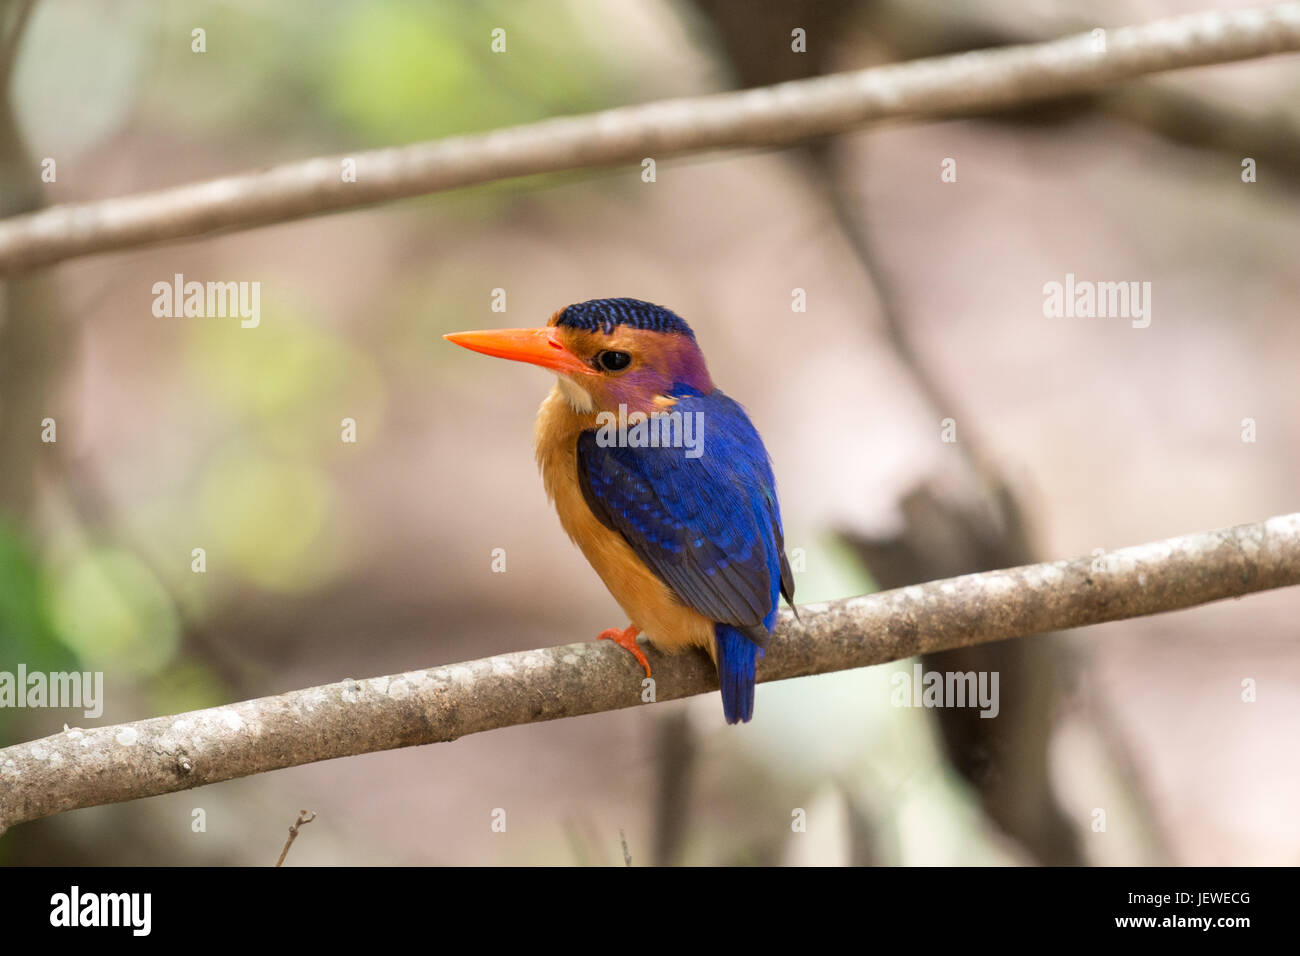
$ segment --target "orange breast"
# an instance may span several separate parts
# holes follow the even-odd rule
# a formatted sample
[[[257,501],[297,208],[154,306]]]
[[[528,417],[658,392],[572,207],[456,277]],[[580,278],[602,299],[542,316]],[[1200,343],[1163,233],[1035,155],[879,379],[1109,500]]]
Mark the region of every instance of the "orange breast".
[[[644,565],[620,534],[601,524],[585,502],[577,475],[576,439],[583,430],[595,427],[595,414],[575,411],[557,385],[543,402],[535,426],[536,452],[546,491],[555,506],[565,532],[576,543],[633,625],[641,630],[661,651],[674,652],[694,644],[714,653],[714,623],[682,603],[670,589]]]

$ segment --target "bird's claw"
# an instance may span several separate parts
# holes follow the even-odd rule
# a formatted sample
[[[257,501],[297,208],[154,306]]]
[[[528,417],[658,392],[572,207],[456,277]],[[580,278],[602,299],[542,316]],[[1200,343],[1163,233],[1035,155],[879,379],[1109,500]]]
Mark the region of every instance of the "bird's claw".
[[[651,677],[651,668],[647,658],[636,640],[637,636],[640,632],[638,628],[630,626],[624,630],[613,628],[607,629],[599,634],[597,640],[610,640],[631,653],[644,669],[647,677]]]

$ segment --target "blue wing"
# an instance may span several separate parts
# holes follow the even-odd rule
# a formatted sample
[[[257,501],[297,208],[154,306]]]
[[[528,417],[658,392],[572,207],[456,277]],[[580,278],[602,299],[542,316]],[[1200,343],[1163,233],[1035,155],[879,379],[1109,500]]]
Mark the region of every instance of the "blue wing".
[[[588,506],[603,524],[619,532],[644,562],[686,604],[713,621],[731,625],[762,647],[766,642],[781,594],[792,600],[794,582],[784,553],[782,528],[773,475],[765,447],[742,407],[719,391],[704,396],[691,389],[678,388],[673,411],[689,417],[701,440],[697,458],[685,447],[631,447],[602,443],[595,430],[580,434],[577,445],[579,480]]]

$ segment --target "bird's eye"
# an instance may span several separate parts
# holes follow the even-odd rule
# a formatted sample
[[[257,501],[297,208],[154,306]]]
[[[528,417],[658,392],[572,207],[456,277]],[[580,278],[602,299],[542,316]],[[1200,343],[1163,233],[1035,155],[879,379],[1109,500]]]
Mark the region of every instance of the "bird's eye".
[[[599,367],[607,371],[616,372],[627,368],[631,361],[631,356],[628,352],[613,350],[604,350],[595,357]]]

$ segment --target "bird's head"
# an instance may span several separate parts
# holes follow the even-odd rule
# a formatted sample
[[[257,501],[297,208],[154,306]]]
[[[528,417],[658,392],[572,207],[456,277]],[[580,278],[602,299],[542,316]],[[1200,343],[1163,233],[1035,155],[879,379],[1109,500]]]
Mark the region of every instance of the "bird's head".
[[[714,389],[705,361],[688,323],[666,308],[633,298],[591,300],[571,305],[555,313],[545,327],[461,332],[444,335],[448,341],[483,354],[530,363],[554,370],[559,376],[561,390],[577,412],[617,412],[620,405],[649,414],[671,405],[671,394],[683,386],[705,395]]]

